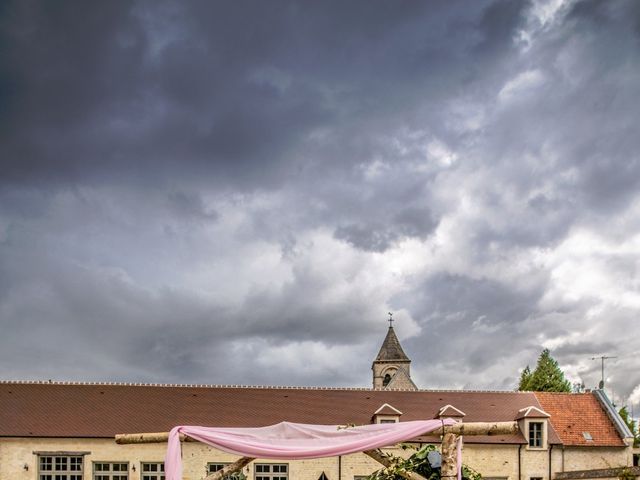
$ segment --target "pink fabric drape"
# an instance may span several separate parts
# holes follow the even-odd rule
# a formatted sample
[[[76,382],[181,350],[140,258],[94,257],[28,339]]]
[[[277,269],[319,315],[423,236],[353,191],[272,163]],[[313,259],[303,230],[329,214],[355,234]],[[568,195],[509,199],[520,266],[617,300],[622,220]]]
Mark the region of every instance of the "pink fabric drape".
[[[451,425],[457,422],[451,419],[444,419],[368,425],[345,428],[334,425],[313,425],[284,422],[272,426],[252,428],[225,428],[190,426],[179,426],[172,429],[169,435],[165,466],[166,480],[182,480],[181,448],[179,436],[181,433],[201,442],[212,446],[222,451],[241,456],[270,459],[309,459],[344,455],[393,445],[436,430],[444,425]],[[458,450],[458,471],[460,468],[460,450]]]

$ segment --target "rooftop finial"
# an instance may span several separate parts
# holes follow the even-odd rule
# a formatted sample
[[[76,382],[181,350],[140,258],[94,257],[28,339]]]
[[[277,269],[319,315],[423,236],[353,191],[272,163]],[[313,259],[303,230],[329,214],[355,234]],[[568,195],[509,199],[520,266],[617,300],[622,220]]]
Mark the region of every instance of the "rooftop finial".
[[[395,320],[392,318],[393,314],[392,312],[388,312],[389,318],[388,320],[390,325],[390,328],[392,328],[392,322]]]

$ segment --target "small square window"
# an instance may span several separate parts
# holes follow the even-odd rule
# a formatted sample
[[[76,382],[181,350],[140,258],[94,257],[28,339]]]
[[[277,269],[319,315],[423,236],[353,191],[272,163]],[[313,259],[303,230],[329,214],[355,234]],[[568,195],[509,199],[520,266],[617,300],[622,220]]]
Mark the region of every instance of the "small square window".
[[[288,464],[255,464],[255,480],[288,480]]]
[[[93,480],[128,480],[128,463],[118,462],[93,462]]]
[[[83,457],[76,455],[72,456],[64,455],[40,455],[38,461],[39,472],[38,473],[38,480],[82,480],[83,461]]]
[[[207,466],[207,475],[209,475],[216,472],[221,470],[225,467],[231,464],[227,463],[208,463]],[[238,472],[236,472],[229,475],[226,475],[222,478],[225,480],[232,480],[236,477],[237,473]]]
[[[142,476],[142,480],[165,480],[164,469],[164,462],[145,462],[141,464],[142,468],[142,472],[145,472]]]

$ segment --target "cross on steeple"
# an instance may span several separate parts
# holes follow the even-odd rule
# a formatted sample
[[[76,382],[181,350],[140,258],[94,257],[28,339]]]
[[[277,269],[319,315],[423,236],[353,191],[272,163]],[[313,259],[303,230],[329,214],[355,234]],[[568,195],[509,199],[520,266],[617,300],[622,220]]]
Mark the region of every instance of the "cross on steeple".
[[[390,328],[392,328],[392,323],[394,320],[392,317],[393,313],[392,312],[388,312],[389,318],[388,320],[390,325],[389,324]]]

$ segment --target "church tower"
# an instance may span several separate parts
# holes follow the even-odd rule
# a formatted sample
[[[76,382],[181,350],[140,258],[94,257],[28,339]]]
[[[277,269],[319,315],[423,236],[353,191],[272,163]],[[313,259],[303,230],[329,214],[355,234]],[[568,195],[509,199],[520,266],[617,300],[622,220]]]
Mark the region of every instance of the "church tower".
[[[417,390],[418,388],[411,379],[410,374],[410,365],[411,361],[404,352],[396,335],[392,325],[392,314],[390,314],[389,327],[385,338],[378,354],[372,365],[373,375],[373,389],[394,389]]]

